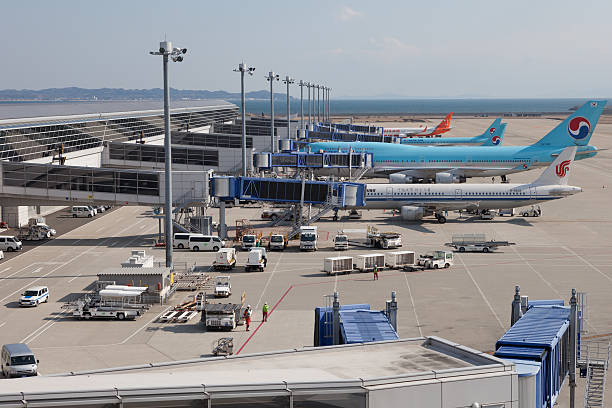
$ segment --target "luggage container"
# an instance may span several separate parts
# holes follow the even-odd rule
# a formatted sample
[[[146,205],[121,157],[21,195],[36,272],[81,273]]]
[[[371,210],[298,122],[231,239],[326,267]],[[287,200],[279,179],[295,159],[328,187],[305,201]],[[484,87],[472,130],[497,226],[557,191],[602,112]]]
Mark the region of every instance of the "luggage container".
[[[387,267],[392,268],[401,268],[407,266],[412,266],[415,264],[416,260],[415,252],[411,251],[396,251],[385,254],[385,262]]]
[[[353,270],[353,258],[346,256],[342,256],[338,257],[333,257],[325,258],[324,263],[324,271],[329,275],[335,275],[339,273],[351,273]]]
[[[358,255],[357,260],[356,269],[362,272],[370,272],[374,270],[374,267],[378,267],[379,270],[385,268],[385,258],[384,254],[375,253],[371,254]]]

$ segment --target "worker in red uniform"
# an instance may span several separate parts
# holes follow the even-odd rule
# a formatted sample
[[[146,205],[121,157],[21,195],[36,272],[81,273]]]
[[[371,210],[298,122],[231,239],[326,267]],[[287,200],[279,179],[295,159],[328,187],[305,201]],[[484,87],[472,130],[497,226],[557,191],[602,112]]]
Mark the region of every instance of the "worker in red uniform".
[[[373,271],[373,278],[374,280],[378,280],[379,278],[378,271],[379,273],[378,268],[378,266],[374,266]]]
[[[249,331],[250,327],[252,312],[251,306],[249,304],[245,310],[244,315],[246,326],[246,331]]]

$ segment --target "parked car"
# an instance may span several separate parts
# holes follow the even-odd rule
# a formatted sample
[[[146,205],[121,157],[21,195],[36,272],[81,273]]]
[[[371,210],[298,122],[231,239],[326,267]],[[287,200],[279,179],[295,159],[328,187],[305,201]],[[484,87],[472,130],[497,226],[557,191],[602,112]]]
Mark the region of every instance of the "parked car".
[[[20,306],[37,306],[41,303],[47,303],[49,300],[49,292],[48,287],[44,286],[38,286],[27,289],[20,298],[19,303]]]
[[[0,250],[5,251],[11,252],[21,250],[22,248],[22,243],[17,237],[13,236],[0,236]]]
[[[93,210],[90,207],[86,206],[73,206],[71,210],[72,217],[75,218],[90,218],[94,216],[95,214]]]
[[[37,361],[33,353],[25,343],[18,343],[16,344],[7,344],[3,345],[0,355],[0,362],[2,373],[5,378],[29,376],[36,376],[39,361]]]
[[[202,250],[203,251],[212,251],[216,252],[225,246],[225,242],[221,240],[218,236],[213,236],[202,235],[198,236],[189,236],[189,249],[195,252]]]

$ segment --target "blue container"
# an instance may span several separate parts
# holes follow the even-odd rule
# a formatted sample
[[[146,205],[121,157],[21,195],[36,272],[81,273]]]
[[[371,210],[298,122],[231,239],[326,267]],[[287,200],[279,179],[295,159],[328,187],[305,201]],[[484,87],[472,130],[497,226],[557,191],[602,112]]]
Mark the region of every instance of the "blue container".
[[[384,312],[380,311],[360,310],[341,310],[340,315],[341,341],[345,344],[361,343],[399,339],[398,335],[389,322],[387,317]]]
[[[326,346],[333,345],[333,333],[332,329],[333,319],[333,312],[331,307],[316,307],[315,312],[314,339],[314,346]],[[370,310],[370,304],[352,304],[348,305],[340,305],[340,311],[353,310]]]

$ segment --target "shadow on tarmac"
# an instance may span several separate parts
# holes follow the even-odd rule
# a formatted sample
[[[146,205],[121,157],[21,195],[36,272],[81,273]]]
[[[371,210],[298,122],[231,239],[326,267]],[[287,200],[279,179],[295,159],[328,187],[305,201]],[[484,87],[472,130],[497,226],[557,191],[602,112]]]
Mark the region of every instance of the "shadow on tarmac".
[[[46,241],[46,246],[55,246],[64,247],[71,246],[75,247],[88,246],[100,246],[104,241],[108,241],[105,246],[109,248],[118,247],[129,244],[129,247],[151,247],[152,240],[159,235],[157,234],[145,234],[141,235],[134,235],[118,237],[103,237],[92,239],[79,239],[63,238],[59,237]]]

